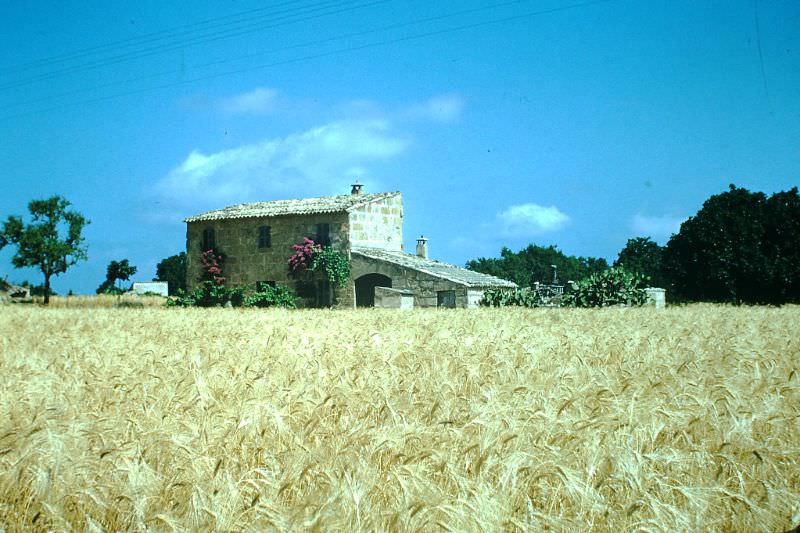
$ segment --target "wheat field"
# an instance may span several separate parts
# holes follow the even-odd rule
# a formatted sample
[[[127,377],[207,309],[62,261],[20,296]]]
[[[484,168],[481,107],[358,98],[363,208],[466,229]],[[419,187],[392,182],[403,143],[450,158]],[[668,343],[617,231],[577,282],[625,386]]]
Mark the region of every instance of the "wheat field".
[[[312,311],[8,306],[0,308],[0,531],[533,531],[545,530],[688,531],[786,531],[800,522],[800,307],[746,308],[700,305],[666,309],[533,309]]]

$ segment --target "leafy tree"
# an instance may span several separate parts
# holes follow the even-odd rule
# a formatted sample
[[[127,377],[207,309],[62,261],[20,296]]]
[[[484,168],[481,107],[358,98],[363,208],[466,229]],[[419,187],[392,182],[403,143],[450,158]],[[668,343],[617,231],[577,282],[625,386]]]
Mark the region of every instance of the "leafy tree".
[[[29,267],[38,267],[44,277],[44,303],[48,305],[51,292],[50,283],[52,277],[65,272],[71,266],[88,257],[82,234],[83,228],[90,222],[78,212],[69,210],[70,202],[59,196],[54,196],[48,199],[32,201],[27,205],[33,221],[29,224],[25,224],[20,216],[9,216],[0,230],[0,249],[10,244],[16,245],[17,250],[12,259],[13,265],[18,268]]]
[[[764,253],[772,260],[772,272],[771,281],[766,288],[769,295],[771,303],[800,303],[800,197],[797,186],[787,191],[775,193],[767,199],[766,206],[767,213],[765,226],[766,232],[766,238],[764,242]]]
[[[777,304],[800,301],[800,214],[800,199],[797,188],[774,194],[769,199],[763,193],[750,191],[730,185],[729,190],[709,198],[695,216],[683,223],[679,233],[672,237],[664,250],[663,261],[664,272],[672,282],[670,289],[684,299],[741,303],[768,303]]]
[[[186,291],[187,257],[185,252],[180,253],[166,258],[157,264],[156,271],[157,277],[156,281],[166,281],[168,284],[168,291],[169,295],[176,295],[178,290]]]
[[[552,281],[553,275],[551,265],[556,265],[558,278],[562,282],[570,280],[575,281],[583,279],[596,272],[602,271],[608,268],[608,262],[602,258],[568,256],[553,245],[546,247],[531,244],[516,253],[505,247],[501,249],[500,258],[481,258],[467,262],[466,267],[471,270],[488,274],[513,281],[522,287],[531,286],[536,282],[548,283]]]
[[[124,292],[121,286],[121,281],[128,281],[137,271],[137,267],[130,265],[128,258],[120,261],[111,261],[107,268],[106,279],[98,288],[96,292],[99,294],[104,293],[111,293],[120,294]]]
[[[614,263],[615,267],[620,266],[631,272],[638,273],[648,278],[650,286],[659,287],[665,287],[667,283],[662,271],[662,255],[663,251],[662,247],[648,237],[638,237],[628,240],[626,246],[620,251],[617,259]]]

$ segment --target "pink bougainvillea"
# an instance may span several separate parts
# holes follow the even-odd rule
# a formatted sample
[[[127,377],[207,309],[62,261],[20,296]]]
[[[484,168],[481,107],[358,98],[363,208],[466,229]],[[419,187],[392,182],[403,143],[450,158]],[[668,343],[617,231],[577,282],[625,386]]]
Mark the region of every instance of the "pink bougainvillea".
[[[289,258],[288,263],[290,271],[294,273],[304,270],[310,269],[312,265],[314,254],[321,251],[322,247],[311,239],[307,237],[303,239],[303,243],[292,245],[294,252]]]
[[[217,285],[224,285],[226,278],[222,276],[222,266],[224,261],[224,257],[212,249],[211,249],[201,253],[201,260],[204,269],[203,280],[212,281]]]

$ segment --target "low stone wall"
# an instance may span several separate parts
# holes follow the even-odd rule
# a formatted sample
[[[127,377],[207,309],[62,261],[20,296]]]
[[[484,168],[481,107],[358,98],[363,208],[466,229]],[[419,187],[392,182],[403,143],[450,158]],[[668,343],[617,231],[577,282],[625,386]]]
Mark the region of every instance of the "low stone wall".
[[[665,306],[665,289],[659,288],[645,288],[648,297],[648,301],[646,305],[654,306],[657,309],[663,309]]]
[[[414,306],[414,296],[411,291],[381,287],[375,287],[375,308],[405,309],[412,309]]]

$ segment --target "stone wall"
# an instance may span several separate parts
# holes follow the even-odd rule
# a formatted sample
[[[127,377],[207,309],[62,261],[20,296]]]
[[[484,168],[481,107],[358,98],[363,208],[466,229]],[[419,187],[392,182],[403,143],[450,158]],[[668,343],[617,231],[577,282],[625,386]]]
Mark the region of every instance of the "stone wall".
[[[401,251],[403,246],[402,230],[403,224],[403,213],[402,196],[398,193],[397,195],[367,204],[350,212],[350,219],[349,236],[352,246],[375,248],[394,251]]]
[[[455,291],[455,307],[466,307],[477,304],[475,297],[477,292],[483,292],[475,289],[468,289],[463,285],[436,277],[411,269],[403,267],[384,261],[368,258],[358,255],[353,255],[351,259],[351,280],[354,280],[365,274],[376,273],[384,275],[392,279],[392,288],[411,291],[414,295],[414,307],[437,307],[438,303],[437,292],[442,291]],[[351,281],[347,291],[350,295],[351,301],[355,304],[355,287]]]
[[[375,308],[405,309],[411,309],[414,305],[414,298],[412,292],[397,289],[382,287],[375,287]]]
[[[202,273],[202,265],[200,260],[203,232],[206,228],[214,228],[216,248],[227,256],[223,268],[223,276],[227,278],[227,284],[231,286],[253,285],[258,281],[273,281],[297,290],[297,282],[289,276],[287,260],[293,252],[291,246],[302,242],[303,237],[316,238],[317,224],[326,223],[330,225],[331,246],[346,254],[349,249],[349,223],[347,212],[335,213],[220,220],[191,222],[187,224],[187,285],[190,289],[196,286]],[[271,247],[259,248],[259,226],[271,226]],[[346,294],[346,304],[351,300]]]
[[[467,289],[467,307],[472,308],[476,308],[480,306],[480,302],[484,295],[484,291],[480,289]]]

